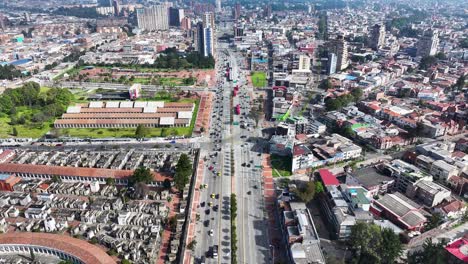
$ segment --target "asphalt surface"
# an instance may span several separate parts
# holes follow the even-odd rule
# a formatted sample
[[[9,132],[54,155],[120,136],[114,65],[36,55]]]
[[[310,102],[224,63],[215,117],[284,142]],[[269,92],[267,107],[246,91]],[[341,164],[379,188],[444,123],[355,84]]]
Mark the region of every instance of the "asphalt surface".
[[[231,84],[224,81],[224,70],[223,63],[218,63],[217,79],[221,81],[217,84],[216,95],[214,99],[209,134],[210,135],[207,139],[200,142],[201,156],[205,161],[206,166],[203,175],[203,179],[202,184],[208,185],[201,191],[200,202],[198,212],[200,219],[196,226],[196,237],[197,245],[195,251],[195,263],[213,263],[230,263],[231,258],[230,213],[231,177],[232,176],[231,165],[232,160],[230,139],[232,138],[230,129],[231,117],[230,99],[231,95]],[[218,48],[218,61],[224,61],[224,54]],[[218,257],[213,257],[213,247],[218,246]]]
[[[239,67],[244,61],[241,55],[229,50],[226,43],[218,43],[217,72],[218,84],[216,88],[216,95],[214,99],[209,133],[209,137],[198,141],[201,149],[201,158],[205,160],[205,166],[202,183],[208,186],[201,191],[199,210],[200,219],[196,226],[196,236],[195,263],[231,263],[230,193],[236,193],[238,208],[236,223],[238,243],[237,262],[253,264],[270,262],[267,225],[261,180],[261,152],[254,142],[247,142],[261,135],[261,130],[254,127],[255,122],[249,117],[250,109],[250,95],[253,87],[247,87],[246,72]],[[224,77],[227,61],[230,65],[234,82],[227,82]],[[231,111],[238,103],[241,107],[241,115],[233,115],[231,124]],[[239,94],[233,98],[233,89],[238,84],[240,88]],[[213,257],[213,249],[215,245],[219,247],[218,257]],[[241,120],[245,122],[245,128],[240,127]]]

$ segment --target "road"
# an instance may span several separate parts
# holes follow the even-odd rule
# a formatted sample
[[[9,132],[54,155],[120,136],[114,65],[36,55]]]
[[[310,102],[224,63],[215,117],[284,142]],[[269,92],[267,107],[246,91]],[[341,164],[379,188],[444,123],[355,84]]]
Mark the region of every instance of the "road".
[[[232,176],[231,165],[232,160],[230,138],[232,138],[230,129],[231,117],[231,96],[230,92],[232,84],[223,81],[223,63],[217,63],[217,74],[218,80],[222,80],[218,83],[214,100],[209,133],[209,137],[201,140],[200,145],[201,156],[205,161],[206,165],[203,174],[202,184],[206,184],[206,188],[201,191],[199,209],[200,219],[197,223],[196,228],[196,237],[197,245],[195,251],[195,263],[201,263],[204,258],[206,263],[230,263],[231,258],[230,229],[230,210],[231,180]],[[213,257],[213,246],[219,246],[218,257]],[[224,56],[222,52],[218,52],[219,56],[216,61],[224,61]]]
[[[253,264],[259,263],[270,263],[268,235],[262,187],[261,170],[261,152],[252,141],[261,135],[260,129],[254,127],[255,122],[249,117],[252,87],[247,87],[246,72],[240,69],[243,60],[241,55],[230,50],[226,43],[218,43],[217,74],[218,84],[212,110],[209,137],[201,139],[199,143],[201,156],[205,163],[202,185],[206,184],[206,188],[202,188],[198,210],[201,219],[197,222],[195,239],[197,243],[194,254],[195,263],[223,263],[231,263],[230,195],[234,192],[237,197],[238,210],[236,219],[238,243],[237,262]],[[231,67],[234,82],[228,82],[223,78],[227,61]],[[241,107],[241,115],[234,115],[231,120],[231,113],[233,106],[239,103]],[[234,85],[240,85],[240,93],[235,97],[231,96]],[[212,250],[215,245],[219,246],[218,257],[213,257]],[[242,128],[238,125],[241,121],[245,122],[246,128]]]
[[[247,85],[246,71],[242,71],[244,60],[242,55],[231,52],[231,62],[234,79],[240,87],[238,95],[233,98],[233,106],[240,105],[240,115],[234,115],[232,128],[233,134],[235,163],[235,192],[237,197],[238,209],[237,225],[238,235],[238,263],[250,264],[259,263],[269,263],[270,258],[269,253],[269,241],[267,233],[267,227],[268,223],[266,218],[262,184],[261,164],[262,156],[261,148],[256,146],[255,139],[261,137],[261,130],[255,126],[255,122],[250,116],[253,88]]]

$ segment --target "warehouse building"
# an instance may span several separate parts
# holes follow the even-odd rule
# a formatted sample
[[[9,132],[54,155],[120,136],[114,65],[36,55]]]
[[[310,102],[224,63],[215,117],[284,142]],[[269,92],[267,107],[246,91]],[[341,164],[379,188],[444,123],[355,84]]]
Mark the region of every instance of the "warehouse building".
[[[164,101],[146,101],[148,102],[139,101],[135,102],[131,101],[111,101],[107,102],[97,101],[68,107],[67,111],[62,115],[61,119],[56,120],[54,124],[54,128],[133,128],[142,125],[149,127],[189,127],[195,108],[195,103],[162,102]]]

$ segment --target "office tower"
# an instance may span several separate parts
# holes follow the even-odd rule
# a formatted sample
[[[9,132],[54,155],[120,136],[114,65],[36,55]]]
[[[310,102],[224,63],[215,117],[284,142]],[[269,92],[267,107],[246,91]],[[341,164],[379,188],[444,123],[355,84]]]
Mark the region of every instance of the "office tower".
[[[238,20],[237,19],[241,16],[241,5],[238,3],[236,3],[234,7],[234,19]]]
[[[328,51],[332,53],[336,54],[337,60],[336,70],[339,71],[343,70],[348,67],[348,45],[346,41],[344,40],[343,36],[338,36],[337,39],[330,40],[328,44],[329,44]]]
[[[113,0],[114,15],[117,16],[119,16],[120,10],[120,9],[119,5],[118,0]]]
[[[182,20],[184,17],[184,9],[183,9],[171,7],[169,9],[169,26],[178,27],[182,26],[181,25]]]
[[[110,7],[114,6],[112,4],[112,0],[98,0],[97,4],[99,5],[97,6],[104,7]]]
[[[221,2],[221,0],[216,0],[216,12],[218,12],[218,13],[222,11]]]
[[[423,35],[420,39],[417,45],[417,56],[434,56],[437,52],[437,51],[439,44],[438,30],[429,30],[425,32],[424,33]]]
[[[194,34],[195,50],[201,54],[203,54],[204,46],[203,29],[204,29],[203,24],[202,22],[198,22],[195,27]]]
[[[151,7],[146,8],[142,8],[136,9],[137,19],[137,24],[138,28],[149,31],[156,30],[165,30],[169,29],[168,8],[164,5],[156,5]]]
[[[333,53],[329,53],[328,55],[327,72],[328,75],[334,74],[336,72],[337,60],[337,56]]]
[[[385,26],[380,24],[377,24],[373,26],[371,31],[370,46],[372,49],[377,50],[379,49],[384,45],[385,41]]]
[[[203,38],[204,36],[203,55],[206,57],[215,55],[214,54],[214,29],[211,27],[207,27],[203,29]]]
[[[272,6],[269,4],[265,6],[264,9],[264,16],[268,18],[269,17],[271,17],[272,13]]]
[[[214,12],[205,12],[203,15],[203,25],[205,28],[208,27],[215,28]]]
[[[306,55],[300,55],[299,58],[299,63],[298,70],[303,71],[309,71],[311,63],[310,65],[311,58]]]
[[[29,13],[25,12],[24,13],[24,19],[26,22],[30,22],[31,21]]]
[[[190,30],[191,28],[191,21],[189,17],[183,17],[181,21],[181,28],[185,30]]]

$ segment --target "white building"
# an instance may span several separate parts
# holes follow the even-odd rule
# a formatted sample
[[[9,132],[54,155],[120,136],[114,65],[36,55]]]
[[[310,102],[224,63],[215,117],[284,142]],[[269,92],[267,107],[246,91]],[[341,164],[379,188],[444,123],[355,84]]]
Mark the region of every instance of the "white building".
[[[169,19],[168,8],[164,5],[155,5],[150,7],[136,9],[137,21],[137,25],[139,29],[151,31],[160,30],[169,30]]]

